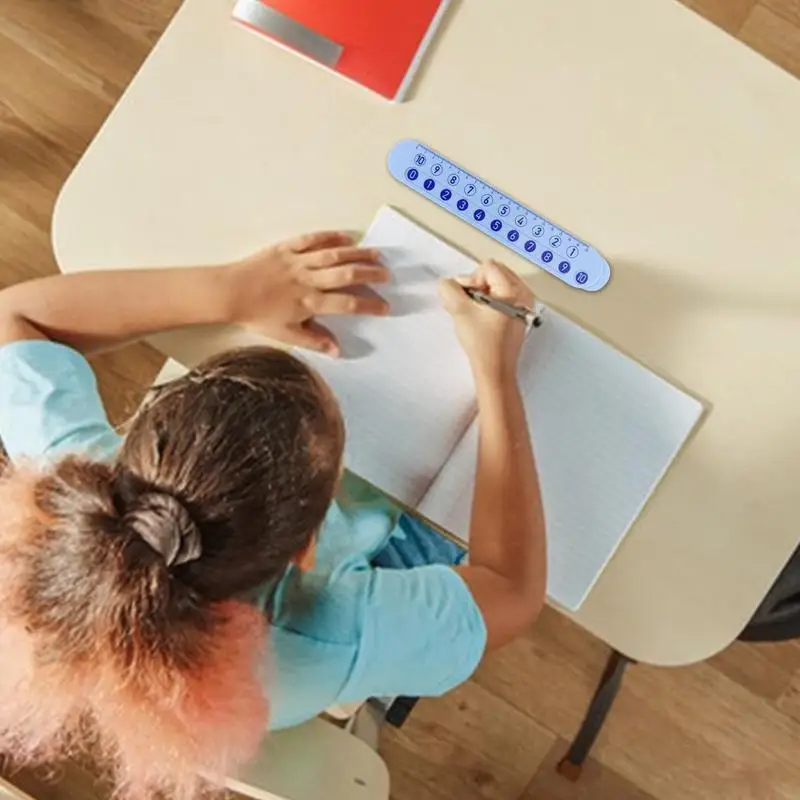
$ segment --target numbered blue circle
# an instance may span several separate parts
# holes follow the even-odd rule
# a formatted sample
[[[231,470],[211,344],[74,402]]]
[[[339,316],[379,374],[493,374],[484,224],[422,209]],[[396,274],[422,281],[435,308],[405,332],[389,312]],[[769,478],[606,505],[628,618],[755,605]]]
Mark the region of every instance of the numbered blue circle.
[[[536,251],[536,243],[532,240],[527,240],[524,245],[525,250],[530,253]]]
[[[440,196],[442,200],[447,201],[452,197],[452,191],[446,188],[441,191]]]
[[[462,198],[457,203],[457,207],[460,211],[464,211],[468,209],[469,205],[468,201]]]
[[[565,274],[569,272],[571,267],[570,263],[566,260],[559,263],[558,268],[560,273]]]
[[[476,188],[474,184],[467,184],[464,188],[464,194],[468,196],[472,195],[476,192]]]
[[[506,204],[501,204],[499,208],[498,207],[498,212],[501,216],[505,216],[509,214],[510,212],[510,206]]]
[[[561,243],[561,240],[559,236],[552,236],[549,241],[551,246],[555,248],[559,247]]]
[[[539,225],[537,225],[533,227],[532,232],[533,236],[538,238],[539,237],[543,234],[544,230],[543,226]]]
[[[588,280],[588,273],[581,271],[576,274],[575,277],[576,282],[581,285],[585,284]]]
[[[550,263],[553,259],[553,252],[547,250],[542,253],[541,258],[544,263]]]
[[[425,165],[426,161],[426,160],[425,156],[421,154],[417,154],[414,159],[414,163],[419,166]]]
[[[475,220],[480,221],[484,219],[486,215],[484,211],[483,210],[479,208],[480,209],[476,209],[473,215]]]
[[[527,218],[523,215],[518,215],[515,219],[515,224],[520,227],[524,227],[527,223]]]
[[[430,170],[432,175],[437,176],[441,174],[443,170],[443,166],[439,162],[432,165]]]
[[[459,182],[459,177],[457,174],[453,173],[448,178],[448,183],[452,186],[456,186]]]
[[[435,181],[431,179],[426,179],[423,184],[425,189],[429,191],[433,189],[435,186]]]
[[[578,255],[579,251],[577,247],[573,245],[568,248],[566,252],[567,252],[568,257],[573,258],[574,258]]]
[[[514,229],[510,229],[507,234],[507,238],[512,242],[516,242],[519,238],[519,232]]]
[[[491,205],[493,201],[493,199],[489,193],[482,195],[481,200],[482,205],[487,206],[487,207]]]
[[[412,181],[416,180],[419,174],[418,170],[411,168],[406,171],[406,176],[408,180]]]
[[[502,226],[502,222],[498,219],[494,219],[491,223],[490,227],[493,231],[498,232],[501,230]]]

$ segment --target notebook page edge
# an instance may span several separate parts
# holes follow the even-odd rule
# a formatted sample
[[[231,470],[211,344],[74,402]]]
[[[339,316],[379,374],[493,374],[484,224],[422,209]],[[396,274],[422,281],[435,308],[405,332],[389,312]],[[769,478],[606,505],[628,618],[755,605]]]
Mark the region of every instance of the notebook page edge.
[[[704,415],[704,409],[699,400],[687,394],[697,405],[698,409],[697,414],[688,432],[676,445],[662,469],[654,480],[652,487],[635,511],[630,522],[609,552],[603,564],[596,572],[592,580],[588,583],[583,592],[573,604],[557,603],[570,612],[578,611],[609,565],[625,542],[631,530],[639,521],[646,508],[654,498],[666,476],[674,467],[692,438],[700,428]],[[658,377],[657,373],[652,373]]]
[[[572,317],[559,311],[552,307],[548,307],[548,319],[557,319],[607,348],[609,356],[613,355],[635,367],[643,377],[657,381],[662,391],[669,391],[685,405],[685,411],[692,420],[665,459],[663,465],[654,477],[641,501],[634,509],[628,522],[605,555],[603,561],[581,590],[569,596],[558,597],[548,591],[548,601],[570,613],[578,611],[623,544],[660,487],[665,478],[700,427],[710,409],[710,404],[703,400],[694,393],[681,386],[619,347],[604,336],[588,328]],[[533,379],[536,364],[533,351],[523,352],[523,358],[520,368],[520,388],[527,407],[532,391],[530,383]],[[536,454],[536,440],[531,429],[531,436]],[[546,528],[549,522],[545,519]]]

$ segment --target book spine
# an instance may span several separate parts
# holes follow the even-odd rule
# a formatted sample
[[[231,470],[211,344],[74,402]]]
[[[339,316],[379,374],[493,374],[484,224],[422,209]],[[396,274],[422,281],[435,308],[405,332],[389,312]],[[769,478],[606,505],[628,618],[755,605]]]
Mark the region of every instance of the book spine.
[[[435,36],[452,0],[442,0],[440,5],[417,49],[406,73],[393,99],[394,102],[403,102],[410,88],[416,74],[422,62],[426,52]]]

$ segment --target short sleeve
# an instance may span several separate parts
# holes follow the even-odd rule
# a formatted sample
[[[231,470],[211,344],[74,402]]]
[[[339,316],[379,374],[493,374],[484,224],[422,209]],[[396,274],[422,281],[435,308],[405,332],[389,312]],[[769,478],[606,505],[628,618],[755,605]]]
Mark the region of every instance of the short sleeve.
[[[343,702],[357,701],[373,696],[434,696],[442,694],[467,680],[478,666],[485,650],[487,634],[482,614],[465,582],[452,568],[442,565],[432,565],[407,570],[379,569],[361,574],[361,580],[370,582],[365,592],[356,658],[349,678],[339,698]]]
[[[87,452],[99,457],[107,457],[117,449],[121,440],[109,423],[98,390],[95,376],[89,364],[81,354],[67,346],[44,340],[12,342],[0,347],[0,439],[10,459],[50,457],[71,452]]]

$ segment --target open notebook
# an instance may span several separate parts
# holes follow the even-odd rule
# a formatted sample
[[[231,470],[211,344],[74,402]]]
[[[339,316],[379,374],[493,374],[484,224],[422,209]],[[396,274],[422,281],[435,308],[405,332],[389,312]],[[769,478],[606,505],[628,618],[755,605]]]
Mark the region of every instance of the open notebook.
[[[470,370],[437,294],[437,277],[468,273],[476,263],[390,208],[379,210],[363,242],[381,248],[394,276],[393,284],[380,290],[392,304],[392,317],[325,320],[340,338],[345,358],[336,361],[312,355],[311,359],[339,397],[348,429],[345,458],[348,468],[456,537],[467,541],[477,450],[476,402]],[[573,611],[581,604],[702,414],[702,404],[563,316],[548,309],[543,326],[532,331],[526,343],[519,374],[540,475],[548,538],[549,598]]]

